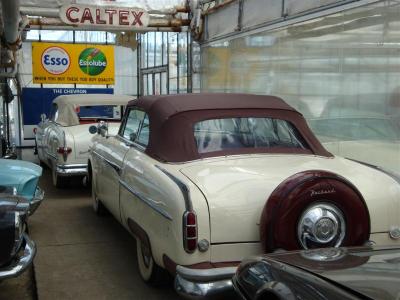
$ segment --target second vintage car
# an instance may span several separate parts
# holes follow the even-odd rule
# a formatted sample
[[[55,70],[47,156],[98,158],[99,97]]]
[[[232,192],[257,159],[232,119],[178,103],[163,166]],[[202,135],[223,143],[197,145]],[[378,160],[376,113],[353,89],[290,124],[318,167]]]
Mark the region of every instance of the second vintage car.
[[[238,268],[233,278],[234,287],[243,300],[262,300],[273,299],[292,300],[299,299],[316,300],[337,299],[350,300],[362,299],[397,300],[400,293],[399,277],[400,273],[400,249],[391,247],[357,247],[355,248],[333,248],[297,251],[254,257],[244,260]]]
[[[46,165],[52,170],[52,178],[54,186],[61,187],[65,185],[69,177],[74,176],[86,176],[88,153],[90,144],[91,136],[86,129],[101,120],[109,123],[110,134],[116,133],[119,127],[123,111],[123,107],[131,100],[136,97],[122,95],[100,94],[76,94],[74,95],[63,95],[58,97],[53,101],[53,105],[50,117],[48,119],[44,116],[36,131],[35,138],[38,156],[41,163]]]
[[[18,276],[30,266],[36,253],[36,247],[34,243],[29,237],[26,232],[26,221],[28,217],[30,206],[29,202],[24,197],[0,193],[0,238],[1,242],[0,251],[0,282],[5,279],[6,279]]]
[[[325,150],[308,127],[302,115],[278,97],[240,94],[188,94],[143,97],[129,103],[117,136],[107,136],[105,125],[100,127],[90,151],[88,170],[91,181],[95,212],[102,213],[106,207],[137,240],[137,256],[140,273],[144,280],[153,283],[159,281],[163,268],[188,280],[178,290],[184,295],[196,294],[209,295],[224,287],[213,283],[220,272],[219,267],[235,266],[246,256],[273,251],[359,245],[372,242],[379,244],[400,244],[400,184],[396,179],[378,170],[331,154]],[[201,276],[201,286],[190,280]]]
[[[20,160],[6,159],[0,159],[0,194],[18,195],[24,197],[29,203],[29,214],[33,214],[43,200],[44,196],[44,192],[38,185],[39,179],[42,174],[42,168],[36,164]]]

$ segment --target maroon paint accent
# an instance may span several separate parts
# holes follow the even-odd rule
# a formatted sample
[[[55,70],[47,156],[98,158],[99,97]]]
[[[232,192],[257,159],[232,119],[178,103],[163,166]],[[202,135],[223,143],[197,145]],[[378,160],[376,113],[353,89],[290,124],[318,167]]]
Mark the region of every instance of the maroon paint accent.
[[[128,106],[137,108],[144,111],[149,115],[150,123],[150,132],[149,143],[146,149],[148,155],[160,161],[175,162],[184,162],[209,157],[239,154],[270,153],[280,153],[313,154],[328,157],[333,155],[326,151],[311,131],[302,115],[279,98],[272,96],[241,94],[203,94],[188,94],[153,96],[142,97],[129,102]],[[194,123],[209,119],[237,117],[250,117],[268,117],[285,120],[294,125],[307,143],[309,150],[299,149],[259,148],[242,148],[199,154],[193,132]]]
[[[189,265],[182,265],[182,266],[193,269],[209,269],[227,267],[238,266],[240,263],[240,261],[237,261],[233,262],[203,262],[195,264]],[[172,275],[174,276],[176,275],[176,271],[177,263],[175,262],[169,257],[165,254],[163,256],[163,261],[165,269]]]
[[[119,25],[129,25],[128,19],[129,11],[121,10],[119,12]]]
[[[140,225],[130,218],[128,218],[128,226],[131,231],[134,235],[136,237],[140,239],[140,240],[146,247],[150,253],[147,253],[151,255],[152,255],[151,246],[151,244],[149,238],[147,234],[144,230]]]
[[[118,13],[117,12],[116,10],[112,9],[105,9],[105,13],[109,15],[109,24],[112,25],[113,25],[113,18],[114,14]]]
[[[96,9],[96,24],[106,24],[106,21],[101,19],[100,9]]]
[[[132,11],[132,15],[134,16],[134,20],[132,24],[133,26],[137,24],[140,26],[143,26],[143,24],[141,20],[142,15],[144,14],[143,12],[139,12],[137,13],[134,11]]]
[[[345,246],[358,246],[363,244],[369,239],[370,229],[370,219],[368,209],[362,196],[355,186],[344,178],[336,174],[330,172],[317,170],[311,170],[298,173],[288,178],[279,185],[273,192],[269,198],[263,210],[260,222],[260,235],[262,247],[264,251],[269,252],[280,248],[288,250],[300,249],[300,245],[297,238],[297,226],[298,220],[305,209],[313,203],[318,202],[328,202],[332,203],[341,210],[344,214],[346,225],[346,235],[342,245]],[[311,190],[332,190],[332,187],[336,193],[331,193],[311,196]]]
[[[94,23],[93,18],[91,14],[91,12],[89,8],[85,8],[83,12],[82,19],[81,17],[80,23],[85,23],[83,22],[88,21],[92,24]]]
[[[71,7],[67,9],[66,13],[66,17],[70,22],[75,23],[79,22],[79,18],[73,18],[72,19],[71,14],[73,11],[78,12],[79,12],[79,8],[75,7]]]

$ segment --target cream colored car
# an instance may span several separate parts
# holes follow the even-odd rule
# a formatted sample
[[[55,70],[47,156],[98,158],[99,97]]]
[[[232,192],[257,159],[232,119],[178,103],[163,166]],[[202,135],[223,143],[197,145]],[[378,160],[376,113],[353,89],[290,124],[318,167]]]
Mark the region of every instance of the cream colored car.
[[[189,94],[143,97],[129,103],[118,134],[107,138],[106,129],[103,125],[91,148],[88,165],[95,211],[100,214],[108,210],[137,239],[137,256],[140,273],[144,280],[153,283],[159,282],[164,269],[176,276],[176,289],[180,294],[191,297],[212,295],[231,288],[232,269],[246,256],[268,252],[306,248],[364,245],[368,243],[400,245],[400,181],[376,169],[330,154],[324,149],[308,127],[302,115],[277,97],[239,94]]]
[[[116,134],[120,124],[124,106],[135,97],[122,95],[100,94],[76,94],[74,95],[63,95],[58,97],[54,100],[51,114],[49,118],[42,116],[42,121],[38,126],[35,136],[38,157],[41,163],[46,165],[51,169],[52,173],[53,184],[57,187],[61,187],[65,185],[67,179],[72,176],[85,176],[87,173],[87,164],[89,148],[91,141],[91,134],[87,131],[91,125],[96,124],[101,120],[108,123],[110,134]]]

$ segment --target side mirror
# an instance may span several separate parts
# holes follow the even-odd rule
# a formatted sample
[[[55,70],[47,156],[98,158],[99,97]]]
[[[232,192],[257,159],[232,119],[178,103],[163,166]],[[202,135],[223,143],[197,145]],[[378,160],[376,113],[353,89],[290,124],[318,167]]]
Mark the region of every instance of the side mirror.
[[[45,122],[47,118],[46,113],[45,115],[44,113],[40,115],[41,121],[44,122]]]
[[[99,125],[97,129],[97,132],[103,137],[109,138],[108,137],[108,124],[106,122],[102,121],[101,122],[100,120]]]
[[[91,125],[88,130],[89,130],[89,132],[90,134],[94,134],[98,133],[98,127],[94,125]]]
[[[133,142],[136,140],[137,136],[138,135],[134,132],[133,132],[128,136],[130,137],[130,141]]]

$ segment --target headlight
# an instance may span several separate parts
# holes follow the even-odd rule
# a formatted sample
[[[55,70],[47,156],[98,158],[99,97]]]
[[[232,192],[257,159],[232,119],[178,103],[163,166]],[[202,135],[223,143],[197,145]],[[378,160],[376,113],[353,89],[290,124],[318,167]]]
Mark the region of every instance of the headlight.
[[[24,219],[26,219],[22,216],[21,216],[20,212],[15,212],[14,234],[14,241],[15,239],[14,247],[12,252],[12,256],[14,256],[19,250],[23,241],[23,234],[25,230],[25,224]]]

